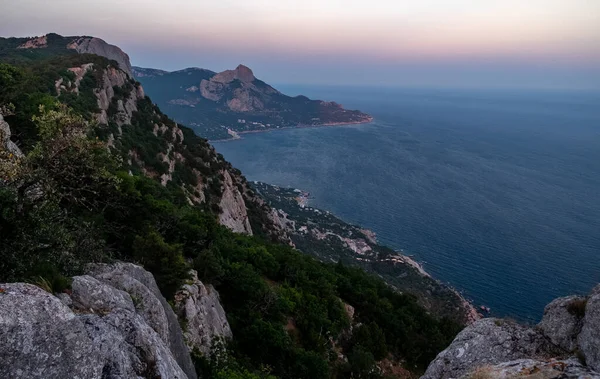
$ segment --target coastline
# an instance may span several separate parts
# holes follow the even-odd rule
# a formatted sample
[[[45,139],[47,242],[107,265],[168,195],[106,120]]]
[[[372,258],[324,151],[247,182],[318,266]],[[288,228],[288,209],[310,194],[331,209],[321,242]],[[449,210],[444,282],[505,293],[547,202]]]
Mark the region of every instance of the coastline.
[[[374,122],[374,117],[369,116],[368,120],[359,121],[341,122],[334,122],[326,123],[315,125],[304,125],[300,124],[295,126],[286,126],[286,127],[251,130],[245,131],[234,131],[239,137],[235,137],[224,139],[208,140],[209,143],[216,142],[222,142],[235,141],[243,138],[238,135],[254,133],[262,133],[280,130],[299,129],[306,129],[328,127],[368,124]]]
[[[296,235],[306,235],[308,239],[317,230],[315,237],[319,240],[331,236],[339,238],[353,254],[354,258],[363,263],[367,262],[376,263],[388,262],[394,265],[401,264],[411,267],[417,275],[439,286],[446,289],[446,297],[454,298],[455,312],[459,310],[463,324],[468,325],[485,316],[478,311],[476,306],[451,285],[443,282],[426,271],[422,264],[412,257],[407,255],[401,250],[395,250],[393,255],[381,258],[369,255],[378,249],[374,246],[384,247],[377,240],[376,233],[362,226],[348,223],[331,212],[324,209],[310,207],[310,193],[300,189],[289,187],[281,187],[257,181],[253,181],[254,186],[265,186],[269,188],[276,188],[278,193],[282,189],[290,192],[287,196],[296,206],[305,211],[316,212],[315,216],[324,215],[329,215],[343,224],[348,226],[361,234],[354,236],[340,234],[334,230],[322,229],[318,222],[314,224],[315,228],[311,230],[304,225],[299,228],[295,226],[300,221],[285,206],[278,210],[277,205],[269,205],[287,220],[293,220],[295,225],[288,231]],[[425,295],[422,299],[426,307],[433,311],[438,303]],[[268,192],[263,192],[259,189],[258,194],[268,202]],[[391,286],[396,287],[392,282],[388,282]]]

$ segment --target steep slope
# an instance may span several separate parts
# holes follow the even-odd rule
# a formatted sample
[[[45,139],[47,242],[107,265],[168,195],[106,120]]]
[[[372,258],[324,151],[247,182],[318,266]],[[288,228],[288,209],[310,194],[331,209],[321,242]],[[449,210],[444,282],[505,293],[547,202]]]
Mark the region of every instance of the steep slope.
[[[270,212],[252,192],[238,170],[233,169],[204,139],[198,137],[190,130],[171,121],[147,98],[141,85],[132,78],[129,57],[117,47],[93,37],[64,37],[53,34],[31,39],[0,39],[0,57],[10,62],[32,62],[35,68],[36,62],[50,57],[54,70],[44,73],[45,84],[51,93],[70,106],[95,120],[99,125],[97,129],[98,137],[106,142],[120,154],[133,172],[138,172],[160,181],[162,185],[179,187],[189,202],[203,207],[217,215],[223,224],[238,232],[253,234],[253,226],[256,233],[275,239],[287,240],[270,219]],[[27,147],[30,130],[18,129],[24,122],[17,122],[16,135],[21,137],[16,142]],[[85,55],[73,55],[74,51]]]
[[[150,95],[155,99],[162,109],[177,120],[190,126],[200,135],[209,139],[218,139],[237,138],[240,133],[290,127],[364,123],[372,121],[370,116],[359,111],[345,109],[337,103],[318,100],[311,100],[304,96],[289,97],[281,93],[271,86],[256,78],[251,69],[240,64],[236,69],[217,73],[207,70],[193,68],[172,72],[134,67],[133,71],[135,76],[147,89]]]

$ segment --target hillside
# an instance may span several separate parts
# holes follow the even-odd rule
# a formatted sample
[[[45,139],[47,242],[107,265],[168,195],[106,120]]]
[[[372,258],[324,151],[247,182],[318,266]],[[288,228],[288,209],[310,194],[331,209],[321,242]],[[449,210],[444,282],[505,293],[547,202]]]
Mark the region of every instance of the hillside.
[[[236,170],[190,129],[171,121],[152,101],[115,58],[126,57],[97,38],[48,36],[29,39],[0,39],[3,49],[0,64],[0,241],[0,313],[0,335],[9,343],[1,345],[0,374],[10,377],[65,377],[82,368],[84,377],[196,377],[196,372],[207,378],[343,378],[361,376],[380,377],[389,370],[401,370],[411,376],[423,372],[428,362],[451,340],[460,327],[456,322],[430,314],[412,295],[399,293],[380,279],[340,263],[322,263],[294,249],[279,219]],[[210,291],[218,291],[233,337],[225,332],[223,343],[196,346],[190,341],[204,341],[205,326],[192,315],[204,314],[216,301]],[[99,56],[64,47],[88,40]],[[170,309],[179,309],[177,316],[188,346],[184,348]],[[202,311],[176,305],[194,295]],[[140,268],[123,271],[133,261],[150,273],[145,275]],[[54,351],[64,352],[66,359],[54,361]],[[163,311],[169,326],[159,320]]]
[[[296,248],[325,262],[342,262],[347,265],[356,266],[377,275],[400,291],[410,293],[416,296],[420,304],[435,314],[452,319],[462,324],[471,323],[481,317],[472,306],[455,291],[437,281],[424,271],[421,266],[409,257],[377,243],[375,234],[368,230],[347,223],[328,212],[308,206],[308,193],[297,189],[283,188],[259,182],[254,182],[250,185],[263,197],[281,222],[281,227],[291,239]]]
[[[370,122],[372,118],[368,115],[356,110],[346,110],[340,104],[318,100],[311,100],[304,96],[289,97],[257,78],[248,67],[240,65],[235,69],[217,73],[206,69],[192,68],[171,72],[159,70],[134,67],[133,73],[160,107],[177,121],[192,127],[201,136],[211,140],[220,139],[237,138],[240,133],[260,131],[280,128],[362,123]]]

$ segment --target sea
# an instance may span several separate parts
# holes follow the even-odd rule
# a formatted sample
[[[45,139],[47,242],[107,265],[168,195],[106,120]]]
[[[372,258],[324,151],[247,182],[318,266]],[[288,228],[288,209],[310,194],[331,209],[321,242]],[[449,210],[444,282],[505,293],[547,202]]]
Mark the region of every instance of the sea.
[[[435,278],[456,288],[476,305],[489,307],[492,315],[532,323],[539,321],[545,305],[554,298],[571,294],[587,294],[600,280],[600,92],[541,90],[424,89],[298,86],[278,86],[284,93],[339,102],[349,109],[359,109],[375,117],[371,124],[281,130],[243,135],[240,140],[213,143],[217,150],[249,179],[309,191],[311,206],[330,211],[347,222],[360,225],[376,232],[379,242],[413,257]]]

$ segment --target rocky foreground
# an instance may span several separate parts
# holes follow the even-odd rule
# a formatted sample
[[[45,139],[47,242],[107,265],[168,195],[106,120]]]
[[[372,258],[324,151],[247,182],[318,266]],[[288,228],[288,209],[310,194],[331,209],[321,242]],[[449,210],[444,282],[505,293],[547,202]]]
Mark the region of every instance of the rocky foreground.
[[[189,354],[194,351],[208,356],[216,340],[234,338],[217,293],[211,286],[205,286],[195,277],[176,294],[174,304],[169,304],[161,294],[152,275],[139,266],[129,263],[93,264],[86,275],[73,277],[71,289],[64,293],[51,294],[39,286],[25,283],[0,284],[0,378],[198,378]],[[546,307],[542,321],[534,327],[523,326],[508,320],[488,318],[477,321],[459,333],[453,342],[429,366],[422,379],[469,378],[600,378],[600,284],[588,297],[571,296],[554,300]]]
[[[472,378],[510,378],[519,377],[542,378],[600,378],[600,284],[587,297],[579,296],[570,296],[556,299],[546,306],[542,320],[538,325],[531,327],[524,326],[508,320],[488,318],[477,321],[460,332],[448,348],[441,352],[431,364],[421,379]]]
[[[152,275],[139,266],[127,263],[119,263],[111,265],[94,265],[87,275],[73,277],[72,290],[56,296],[35,285],[23,283],[0,284],[0,378],[165,378],[197,378],[189,351],[197,350],[207,354],[215,338],[230,338],[232,334],[217,293],[211,286],[205,286],[196,279],[185,285],[177,295],[172,308],[162,296]]]

